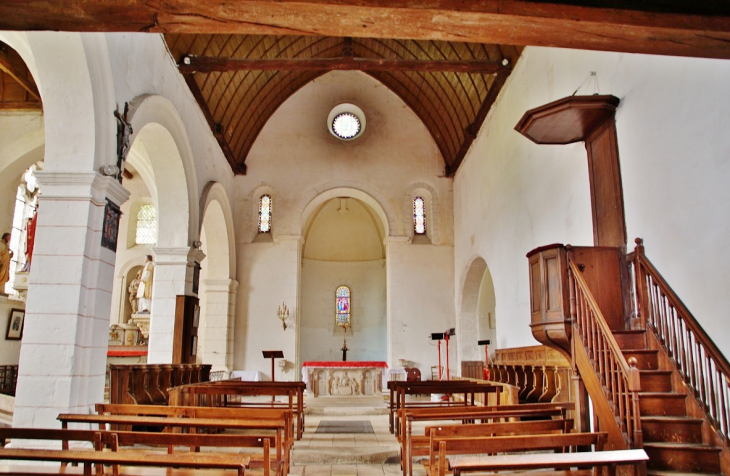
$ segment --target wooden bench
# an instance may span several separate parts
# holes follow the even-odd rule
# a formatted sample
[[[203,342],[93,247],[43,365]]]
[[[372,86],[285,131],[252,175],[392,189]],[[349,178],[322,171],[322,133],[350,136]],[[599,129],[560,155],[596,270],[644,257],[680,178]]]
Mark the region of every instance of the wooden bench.
[[[621,450],[551,454],[498,455],[494,456],[457,456],[447,457],[448,463],[453,472],[453,476],[459,476],[463,473],[472,472],[484,472],[508,470],[519,471],[542,469],[568,469],[578,467],[589,467],[598,468],[607,466],[611,469],[618,465],[634,464],[638,465],[646,462],[650,459],[643,449]],[[537,473],[531,472],[529,475],[533,476]],[[553,471],[547,474],[557,474]],[[610,470],[610,474],[615,472]]]
[[[421,461],[428,476],[445,476],[447,456],[491,453],[489,454],[546,450],[564,452],[571,448],[585,447],[595,445],[598,450],[602,449],[607,437],[607,433],[598,433],[547,434],[486,437],[438,437],[431,440],[429,459]]]
[[[0,460],[46,461],[51,462],[73,463],[83,465],[83,476],[92,476],[92,465],[97,465],[97,474],[102,474],[104,465],[112,465],[115,476],[119,474],[118,466],[142,466],[171,468],[182,467],[200,469],[230,469],[235,470],[239,476],[244,476],[246,467],[251,462],[249,457],[231,453],[226,454],[218,453],[182,453],[174,454],[152,453],[140,451],[109,452],[77,450],[68,450],[0,448]]]
[[[284,442],[283,436],[291,420],[285,419],[275,419],[193,418],[126,415],[94,415],[72,414],[59,414],[58,419],[62,424],[62,428],[67,429],[69,423],[77,423],[97,425],[99,430],[106,430],[106,425],[153,426],[163,427],[167,431],[172,431],[176,429],[183,429],[193,432],[205,429],[214,428],[237,430],[270,430],[274,432],[276,455],[276,461],[283,461],[284,471],[289,471],[289,452]]]
[[[388,383],[390,397],[389,406],[389,426],[391,433],[398,435],[399,427],[398,415],[400,410],[407,407],[430,407],[467,406],[475,404],[475,395],[479,394],[483,395],[483,401],[488,401],[489,394],[494,394],[498,405],[502,387],[484,383],[479,383],[468,381],[439,381],[405,382],[393,381]],[[406,402],[406,395],[431,394],[458,394],[463,395],[463,402],[432,402],[428,401]]]
[[[181,386],[169,389],[169,404],[173,406],[231,406],[259,408],[263,407],[278,408],[287,408],[296,419],[297,426],[296,439],[301,439],[304,430],[305,418],[303,393],[307,385],[302,382],[246,382],[231,380],[208,382]],[[246,396],[271,396],[273,402],[244,402],[239,399]],[[287,403],[281,403],[273,401],[276,396],[287,396]]]
[[[250,457],[252,467],[262,467],[264,476],[270,476],[270,468],[274,468],[277,475],[285,475],[288,470],[288,458],[281,460],[272,459],[270,453],[270,447],[275,444],[275,438],[271,436],[228,434],[200,434],[133,432],[109,430],[85,430],[63,429],[27,428],[0,428],[0,440],[5,441],[9,439],[52,440],[61,442],[63,449],[69,449],[69,441],[79,441],[93,443],[93,449],[98,451],[107,448],[117,452],[125,446],[130,447],[135,445],[158,446],[166,447],[168,454],[174,454],[174,447],[189,447],[191,451],[199,451],[201,447],[224,448],[262,448],[262,454],[245,454]]]
[[[102,404],[96,404],[95,409],[97,414],[110,415],[162,416],[171,417],[204,418],[225,419],[232,418],[249,420],[254,419],[285,419],[288,423],[285,430],[283,440],[284,446],[283,450],[288,456],[293,445],[293,438],[292,415],[285,409],[271,409],[263,408],[259,409],[212,407],[196,407],[174,406]]]
[[[425,435],[412,435],[407,443],[409,447],[401,449],[401,464],[404,465],[404,453],[412,457],[429,456],[432,439],[440,437],[469,437],[502,436],[519,434],[569,433],[574,424],[573,420],[559,419],[552,420],[520,421],[478,424],[469,424],[429,426],[425,427]]]
[[[412,424],[416,421],[458,421],[467,422],[482,421],[480,422],[523,418],[564,419],[566,412],[566,404],[526,404],[520,405],[480,407],[445,407],[440,409],[436,408],[402,408],[400,419],[402,426],[398,440],[401,446],[401,460],[404,475],[412,476],[412,458],[410,451],[413,446]]]

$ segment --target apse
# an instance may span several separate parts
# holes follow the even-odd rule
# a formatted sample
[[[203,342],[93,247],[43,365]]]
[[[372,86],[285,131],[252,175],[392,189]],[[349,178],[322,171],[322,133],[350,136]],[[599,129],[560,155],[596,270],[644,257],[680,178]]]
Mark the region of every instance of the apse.
[[[376,212],[368,205],[357,199],[349,197],[337,197],[324,202],[312,214],[306,224],[302,254],[301,289],[300,360],[305,361],[324,361],[341,360],[345,333],[343,328],[336,325],[336,290],[341,286],[347,286],[350,291],[350,326],[347,330],[347,359],[354,361],[385,361],[387,356],[386,313],[386,277],[384,239],[384,226]]]

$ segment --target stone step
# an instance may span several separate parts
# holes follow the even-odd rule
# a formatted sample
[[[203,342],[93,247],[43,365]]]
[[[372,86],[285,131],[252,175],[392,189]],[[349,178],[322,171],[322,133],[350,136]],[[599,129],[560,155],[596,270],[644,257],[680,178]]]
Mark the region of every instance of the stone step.
[[[374,445],[370,446],[313,446],[297,448],[292,449],[292,464],[296,465],[311,464],[394,464],[399,462],[399,445],[395,445],[381,446]]]
[[[388,408],[384,407],[308,407],[305,411],[305,415],[322,416],[363,416],[384,415],[388,415]]]

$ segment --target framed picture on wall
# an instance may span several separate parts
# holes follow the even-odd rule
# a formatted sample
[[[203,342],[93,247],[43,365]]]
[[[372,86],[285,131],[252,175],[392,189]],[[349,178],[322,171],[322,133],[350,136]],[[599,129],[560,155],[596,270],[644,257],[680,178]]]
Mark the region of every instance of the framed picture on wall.
[[[6,335],[6,340],[20,340],[22,337],[24,323],[24,319],[25,311],[21,309],[12,309],[10,315],[8,322],[8,327]]]

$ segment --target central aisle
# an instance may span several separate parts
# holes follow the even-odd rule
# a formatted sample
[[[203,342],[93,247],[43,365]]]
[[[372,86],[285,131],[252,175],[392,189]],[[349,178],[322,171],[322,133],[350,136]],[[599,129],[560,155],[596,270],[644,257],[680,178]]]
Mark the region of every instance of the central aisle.
[[[399,447],[395,437],[389,432],[387,397],[329,397],[307,398],[306,423],[305,432],[301,440],[295,442],[292,457],[291,474],[307,476],[337,476],[352,475],[365,476],[402,475],[398,457]],[[316,433],[321,421],[344,422],[336,427],[347,426],[346,421],[370,422],[373,433]],[[414,476],[423,476],[425,472],[422,467],[414,466]]]

